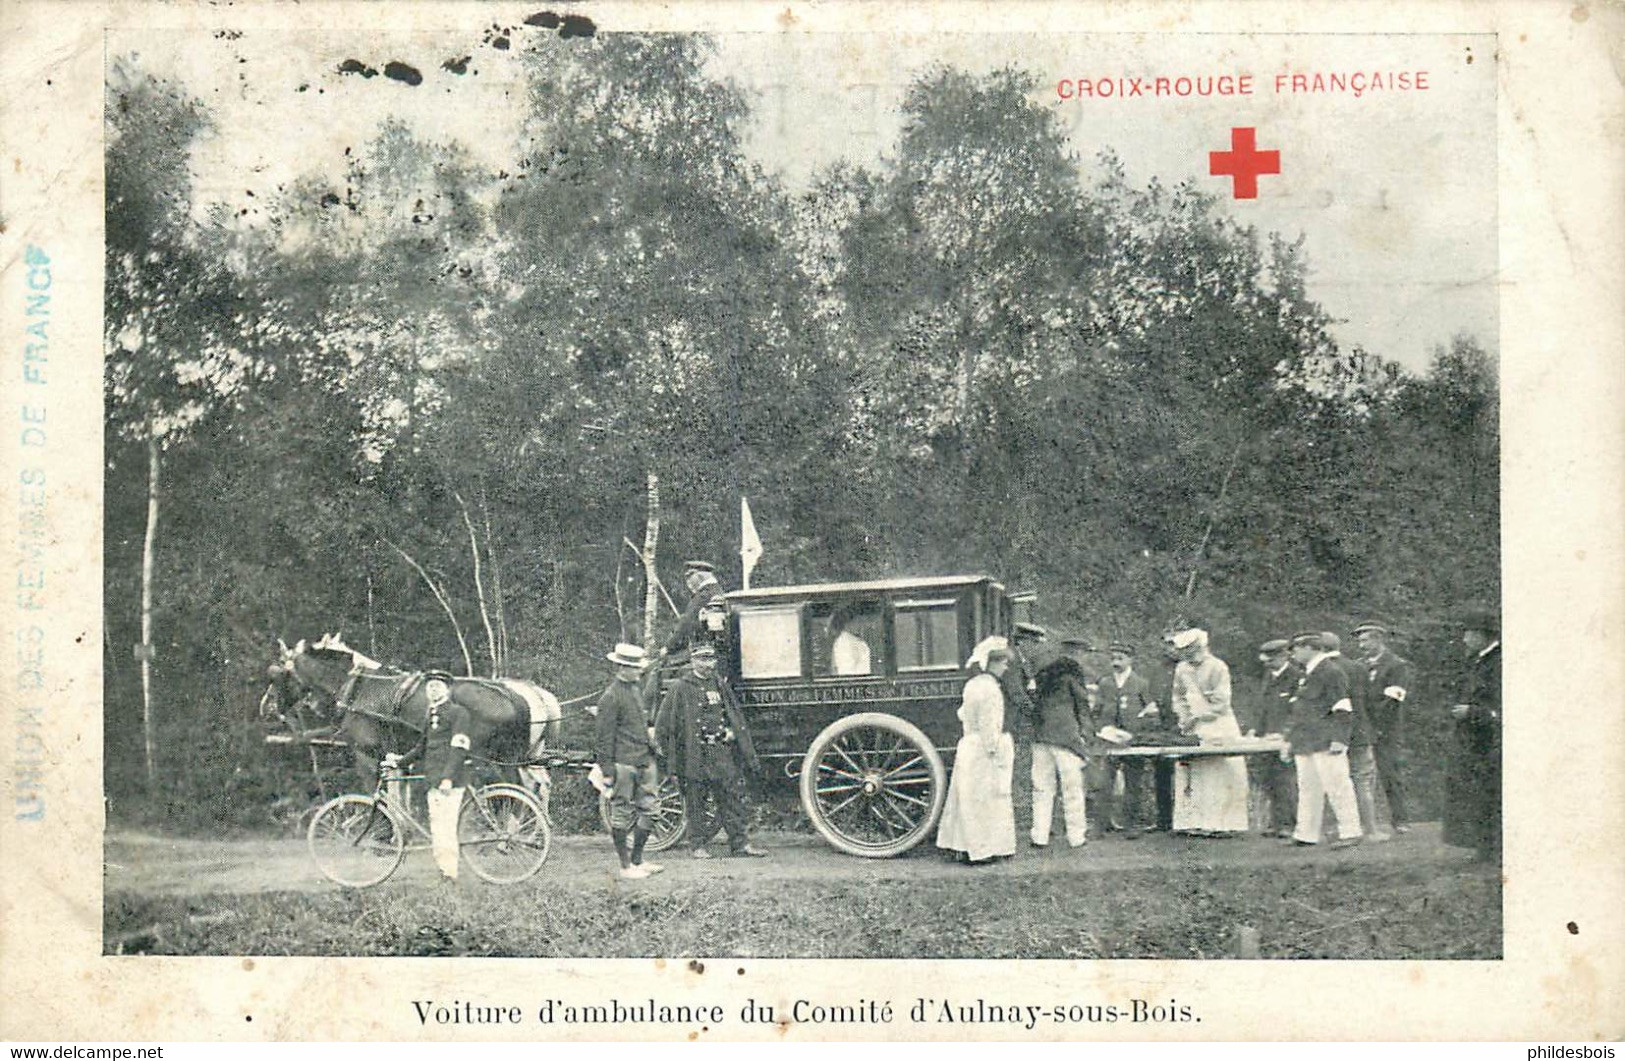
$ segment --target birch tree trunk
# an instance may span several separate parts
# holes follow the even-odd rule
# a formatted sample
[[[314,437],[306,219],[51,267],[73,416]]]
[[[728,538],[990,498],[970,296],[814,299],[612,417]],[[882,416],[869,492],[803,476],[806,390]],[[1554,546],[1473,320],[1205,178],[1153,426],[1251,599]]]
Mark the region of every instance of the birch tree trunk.
[[[147,441],[148,453],[148,505],[142,559],[141,620],[141,641],[140,650],[145,770],[149,791],[156,787],[155,736],[151,681],[153,652],[152,625],[154,552],[159,510],[160,443],[155,430],[151,430]]]
[[[507,669],[510,647],[508,627],[506,621],[501,559],[497,549],[492,530],[488,499],[482,487],[481,498],[482,517],[485,536],[485,550],[492,574],[492,594],[497,636],[497,674],[504,673]],[[558,562],[554,559],[555,568]]]
[[[643,644],[647,650],[652,648],[658,600],[658,581],[655,563],[660,523],[659,478],[651,471],[647,477],[647,512],[645,536],[641,556],[644,568],[645,586],[643,617]]]
[[[968,483],[974,467],[976,442],[972,419],[974,378],[977,360],[977,353],[970,330],[963,320],[974,312],[974,307],[963,307],[961,322],[955,330],[955,339],[961,351],[957,385],[960,461],[961,467]]]
[[[480,544],[466,504],[458,492],[454,491],[454,497],[458,504],[469,538],[473,569],[473,576],[479,609],[486,636],[491,669],[490,676],[494,678],[501,676],[498,644],[491,618],[483,582]]]

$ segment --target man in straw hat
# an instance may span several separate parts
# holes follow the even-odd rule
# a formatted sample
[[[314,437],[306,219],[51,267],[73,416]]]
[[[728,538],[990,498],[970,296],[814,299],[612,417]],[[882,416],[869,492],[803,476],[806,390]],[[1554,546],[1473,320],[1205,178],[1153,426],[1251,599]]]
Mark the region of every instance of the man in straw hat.
[[[1328,661],[1320,632],[1304,632],[1292,637],[1292,659],[1304,670],[1292,701],[1292,719],[1288,733],[1289,747],[1281,756],[1290,757],[1295,764],[1298,792],[1298,806],[1292,842],[1306,846],[1320,843],[1325,805],[1329,800],[1339,835],[1332,847],[1343,848],[1359,843],[1363,837],[1355,793],[1349,770],[1348,751],[1354,711],[1346,674]]]
[[[606,657],[614,666],[613,678],[597,703],[595,754],[598,768],[611,785],[609,796],[611,830],[623,879],[642,879],[663,869],[660,865],[643,861],[643,852],[650,830],[660,781],[653,728],[648,725],[639,688],[647,662],[643,647],[622,642]]]
[[[1498,861],[1501,847],[1501,647],[1498,615],[1488,610],[1471,613],[1462,621],[1462,641],[1469,655],[1459,702],[1450,710],[1455,722],[1455,741],[1450,763],[1443,838],[1449,845],[1475,848],[1481,861]]]
[[[1083,648],[1075,638],[1062,640],[1063,653],[1037,671],[1028,721],[1034,731],[1031,751],[1032,813],[1030,840],[1035,848],[1049,846],[1056,796],[1061,796],[1067,842],[1074,849],[1085,844],[1089,835],[1084,768],[1088,754],[1084,734],[1094,732],[1086,674],[1075,657]]]

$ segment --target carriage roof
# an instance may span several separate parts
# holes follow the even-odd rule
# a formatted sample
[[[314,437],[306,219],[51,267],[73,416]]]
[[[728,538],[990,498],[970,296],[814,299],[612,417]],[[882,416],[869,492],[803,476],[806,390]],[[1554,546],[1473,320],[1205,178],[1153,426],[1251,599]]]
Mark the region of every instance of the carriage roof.
[[[973,575],[906,577],[854,582],[833,582],[767,587],[734,591],[724,595],[729,602],[751,603],[766,602],[925,590],[932,591],[955,590],[986,585],[1002,592],[1004,587],[989,575]]]

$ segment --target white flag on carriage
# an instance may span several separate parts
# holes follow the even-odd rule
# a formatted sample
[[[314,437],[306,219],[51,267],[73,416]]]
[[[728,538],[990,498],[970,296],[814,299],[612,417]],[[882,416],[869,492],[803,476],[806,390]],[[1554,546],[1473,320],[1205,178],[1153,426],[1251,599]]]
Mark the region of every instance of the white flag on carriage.
[[[748,589],[752,572],[763,553],[762,543],[757,533],[747,498],[741,496],[741,544],[740,553],[742,562],[743,578],[742,587]]]

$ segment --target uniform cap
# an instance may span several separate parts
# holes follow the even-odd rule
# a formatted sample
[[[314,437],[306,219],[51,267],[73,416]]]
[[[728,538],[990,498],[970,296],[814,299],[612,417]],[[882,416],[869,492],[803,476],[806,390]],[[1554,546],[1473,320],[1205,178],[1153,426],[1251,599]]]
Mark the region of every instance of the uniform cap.
[[[1265,654],[1275,654],[1287,651],[1291,646],[1291,642],[1285,639],[1271,639],[1261,644],[1259,651]]]
[[[710,573],[714,573],[715,569],[714,565],[709,562],[701,560],[690,560],[685,563],[685,573],[703,572]]]
[[[1292,647],[1309,646],[1319,650],[1325,648],[1321,632],[1307,631],[1294,634],[1291,640]]]
[[[1356,635],[1364,633],[1375,633],[1381,635],[1385,635],[1389,633],[1388,628],[1382,624],[1377,622],[1364,622],[1355,627],[1352,632]]]
[[[1135,650],[1133,646],[1123,641],[1112,641],[1108,647],[1108,651],[1115,654],[1123,654],[1131,657],[1135,655]]]
[[[714,660],[717,656],[716,648],[711,644],[702,642],[693,646],[689,651],[689,657],[691,661],[701,659],[709,659]]]
[[[1044,641],[1048,636],[1048,630],[1039,624],[1027,622],[1017,622],[1014,626],[1014,639],[1019,640]]]

